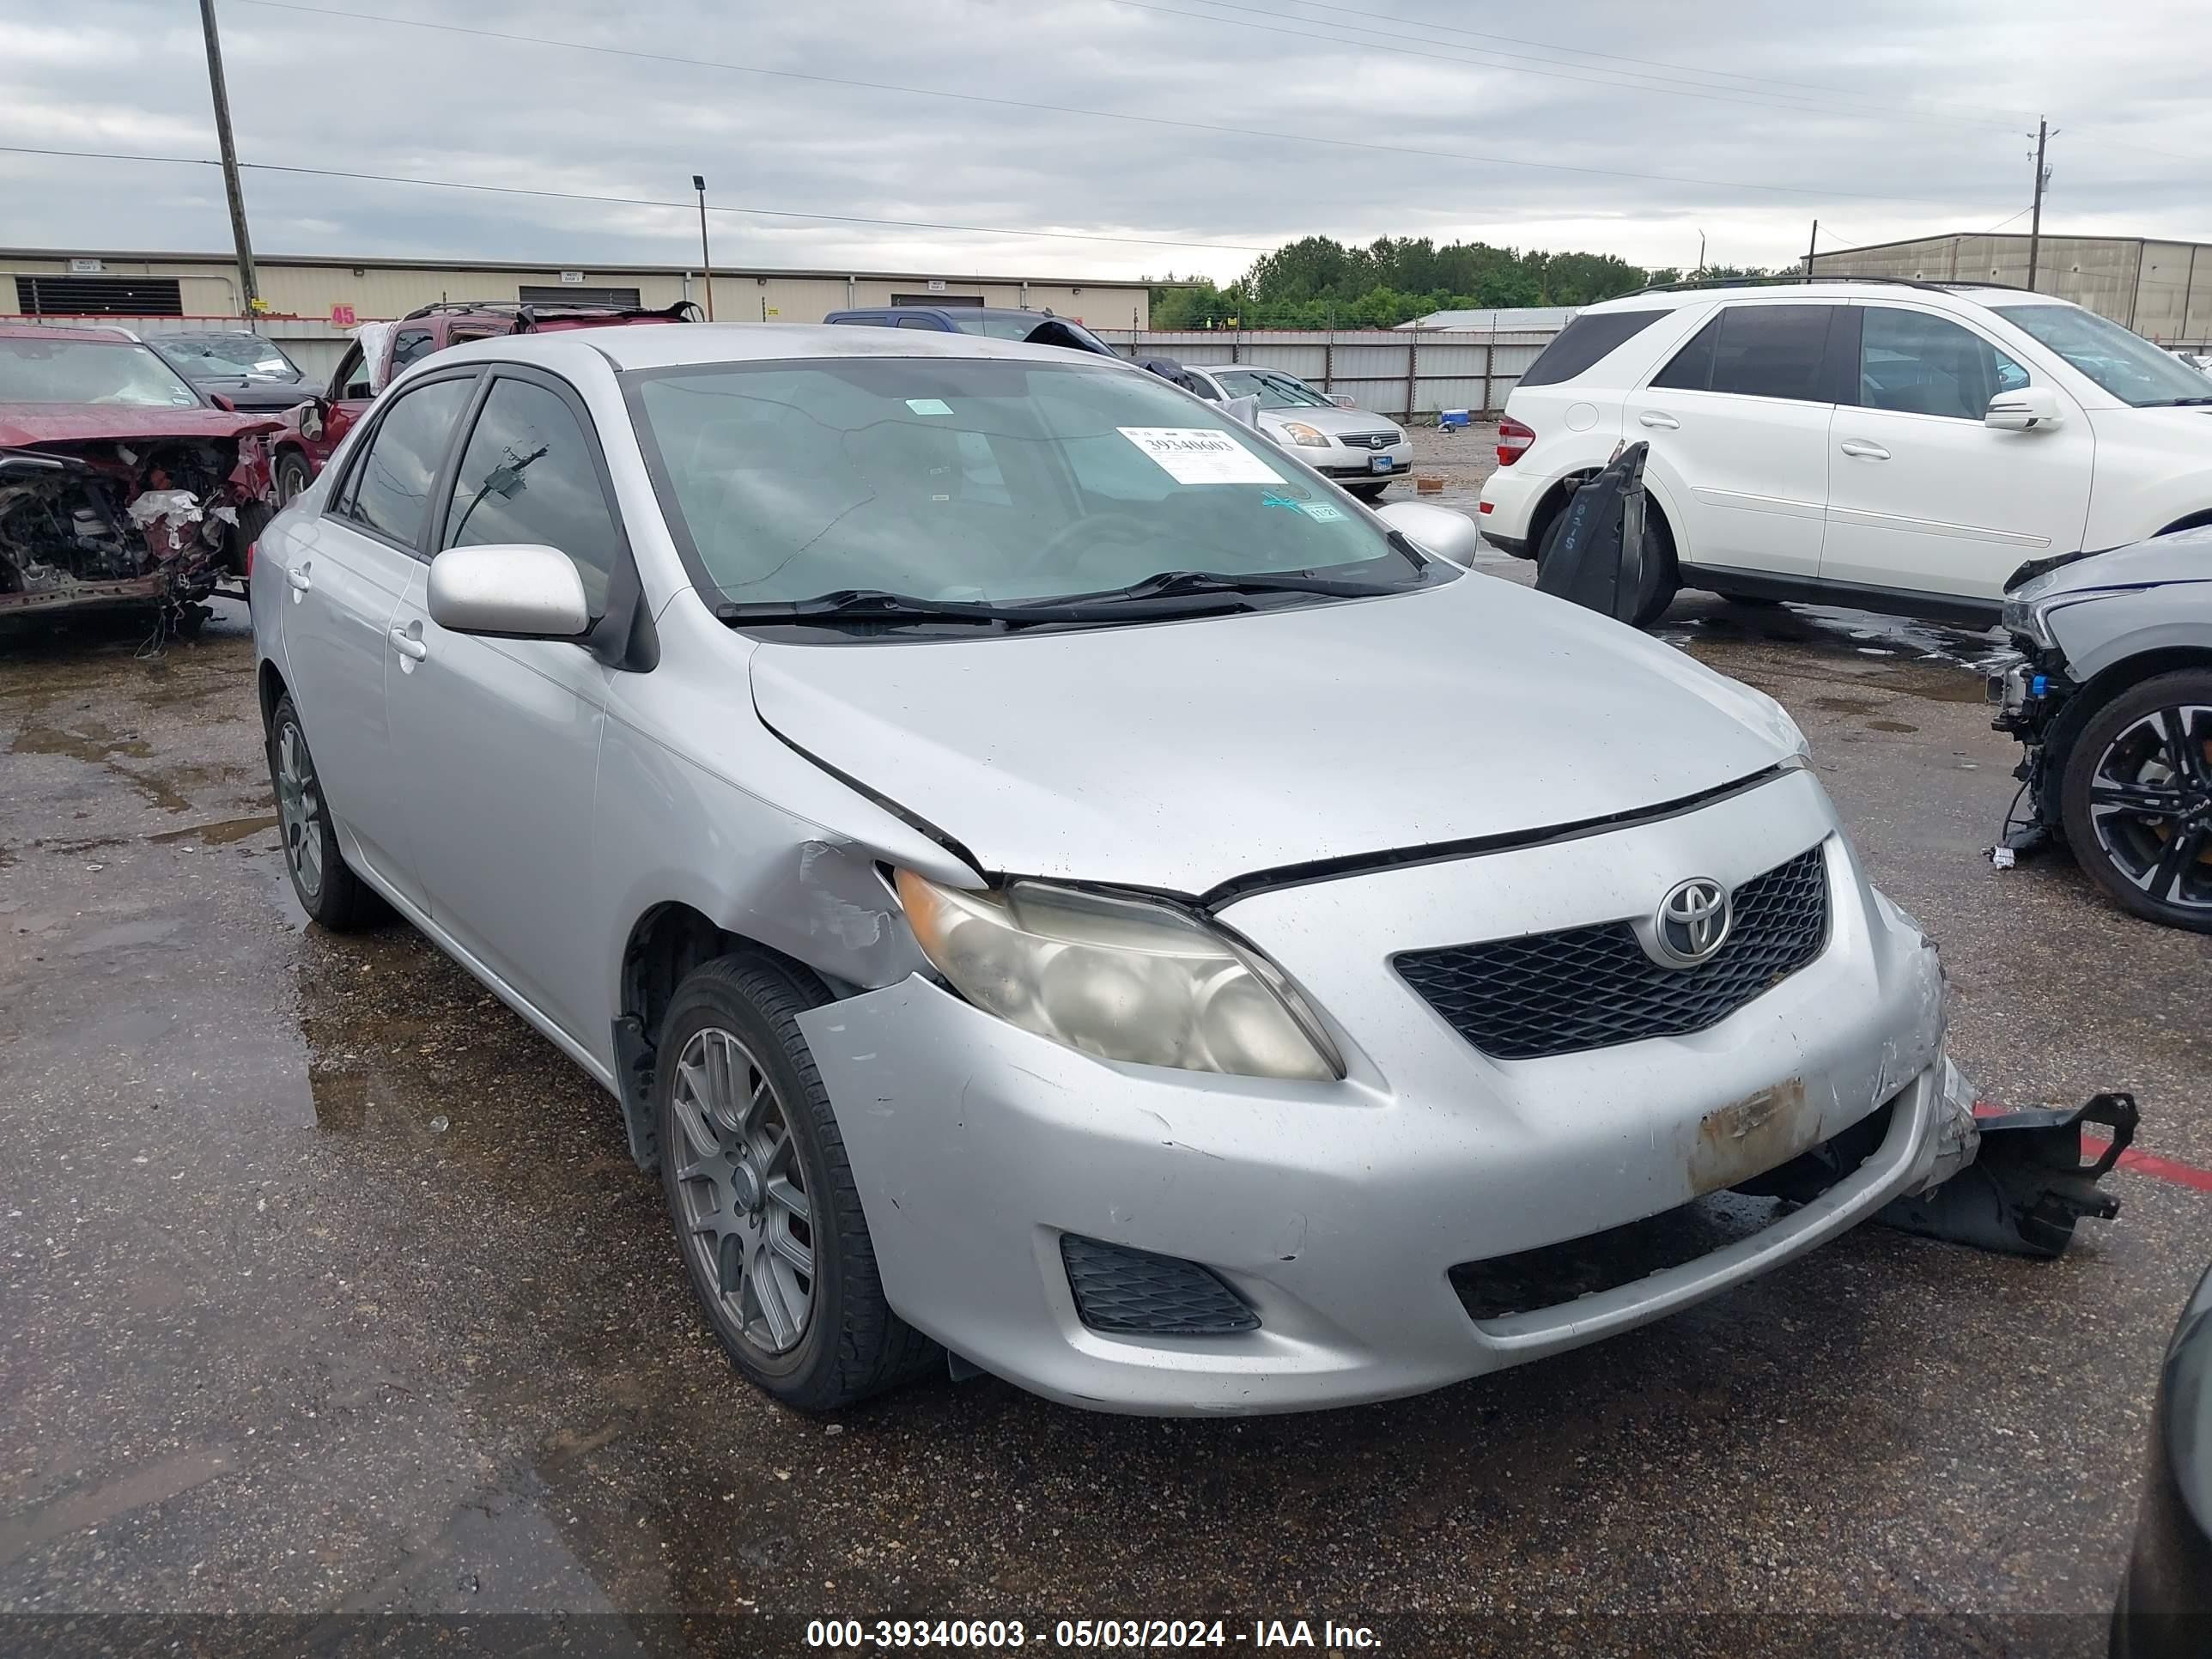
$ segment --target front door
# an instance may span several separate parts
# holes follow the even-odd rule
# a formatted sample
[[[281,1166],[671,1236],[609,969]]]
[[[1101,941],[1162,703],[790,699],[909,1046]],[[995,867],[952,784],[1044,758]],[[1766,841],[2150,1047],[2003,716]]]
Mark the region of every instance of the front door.
[[[1828,339],[1838,306],[1749,301],[1725,306],[1681,347],[1646,386],[1629,394],[1624,408],[1626,436],[1650,441],[1646,471],[1655,474],[1677,521],[1672,525],[1680,563],[1698,568],[1746,571],[1811,580],[1820,570],[1828,484],[1828,430],[1835,412]]]
[[[1824,582],[1998,605],[2006,577],[2023,562],[2079,550],[2087,516],[2094,445],[2087,421],[2063,388],[2052,386],[2068,410],[2057,427],[2023,432],[1989,429],[1983,422],[1991,396],[2031,384],[2031,372],[1964,323],[1928,310],[1889,302],[1862,305],[1856,392],[1838,407],[1833,426],[1829,520],[1820,574]]]
[[[394,621],[402,653],[386,680],[395,746],[408,773],[411,842],[433,918],[442,930],[558,1027],[596,1054],[606,1048],[604,941],[592,936],[592,805],[609,670],[580,642],[481,638],[449,632],[428,616],[425,581],[416,580]],[[610,573],[629,561],[598,445],[580,400],[551,376],[498,368],[456,466],[434,546],[530,544],[556,546],[576,562],[595,620],[606,611]]]
[[[286,570],[288,608],[283,625],[292,688],[326,805],[343,842],[361,863],[410,901],[420,901],[408,858],[398,775],[387,716],[386,670],[395,652],[391,630],[402,599],[422,568],[419,550],[431,490],[474,386],[473,375],[424,383],[396,399],[366,437]]]

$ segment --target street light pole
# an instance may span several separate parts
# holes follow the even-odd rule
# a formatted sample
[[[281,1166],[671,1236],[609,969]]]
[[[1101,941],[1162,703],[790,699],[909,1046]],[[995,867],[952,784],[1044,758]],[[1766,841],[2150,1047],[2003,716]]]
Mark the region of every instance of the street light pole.
[[[253,316],[258,298],[258,276],[247,228],[241,184],[231,123],[213,0],[199,0],[215,120],[240,284],[241,303],[245,315]]]
[[[698,195],[702,272],[704,279],[705,307],[708,320],[711,322],[714,316],[712,287],[711,260],[708,246],[707,209],[704,194],[705,186],[703,175],[695,174],[692,182]]]

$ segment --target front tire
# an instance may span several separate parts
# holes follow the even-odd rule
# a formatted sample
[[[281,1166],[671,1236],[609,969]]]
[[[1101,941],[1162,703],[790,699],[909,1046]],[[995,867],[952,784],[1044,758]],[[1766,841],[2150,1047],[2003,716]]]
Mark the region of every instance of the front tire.
[[[2154,677],[2116,696],[2091,716],[2071,744],[2059,793],[2066,839],[2081,867],[2122,907],[2149,921],[2193,931],[2212,933],[2212,670],[2190,669]]]
[[[279,507],[288,506],[313,483],[313,471],[305,454],[295,449],[287,448],[277,459],[274,475],[275,491]]]
[[[830,999],[818,981],[763,956],[738,952],[702,964],[678,986],[660,1033],[654,1086],[665,1198],[692,1287],[715,1335],[740,1373],[786,1405],[812,1413],[836,1411],[924,1370],[941,1352],[889,1308],[841,1132],[796,1017]]]
[[[268,755],[287,866],[295,896],[312,920],[335,933],[356,932],[381,921],[388,912],[383,900],[344,864],[319,777],[293,700],[286,692],[272,709],[267,732]]]
[[[1358,499],[1370,505],[1379,501],[1389,487],[1388,482],[1378,483],[1347,483],[1343,487]]]

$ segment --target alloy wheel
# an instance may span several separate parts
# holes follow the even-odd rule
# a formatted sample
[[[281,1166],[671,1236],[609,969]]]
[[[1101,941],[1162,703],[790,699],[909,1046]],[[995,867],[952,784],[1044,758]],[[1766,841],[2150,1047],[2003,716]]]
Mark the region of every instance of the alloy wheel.
[[[2115,735],[2099,760],[2088,785],[2088,812],[2101,848],[2115,871],[2150,898],[2166,905],[2212,912],[2212,706],[2185,705],[2148,710]]]
[[[321,891],[324,878],[323,800],[311,757],[298,724],[287,720],[276,733],[276,785],[285,854],[292,874],[305,896],[311,900]]]
[[[684,1243],[732,1322],[749,1343],[770,1356],[789,1352],[805,1336],[814,1302],[815,1266],[811,1207],[786,1109],[765,1069],[733,1032],[711,1025],[693,1036],[678,1060],[672,1101],[683,1145],[672,1150],[683,1210]]]

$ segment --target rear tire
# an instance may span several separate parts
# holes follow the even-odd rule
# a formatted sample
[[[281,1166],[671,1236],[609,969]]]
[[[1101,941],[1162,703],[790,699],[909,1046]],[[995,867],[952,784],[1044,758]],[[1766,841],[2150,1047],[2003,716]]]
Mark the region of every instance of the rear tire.
[[[1641,591],[1631,623],[1638,629],[1648,628],[1663,616],[1680,590],[1679,574],[1671,529],[1647,499],[1644,535]],[[1567,515],[1563,510],[1553,514],[1539,541],[1534,556],[1539,570],[1565,526]]]
[[[2212,669],[2189,669],[2154,677],[2118,695],[2090,716],[2070,745],[2058,793],[2066,839],[2081,868],[2125,910],[2162,925],[2212,933]]]
[[[334,933],[358,931],[382,921],[389,913],[383,899],[344,864],[317,772],[294,702],[288,693],[280,697],[270,714],[267,733],[268,755],[287,867],[295,896],[313,921]]]
[[[678,986],[659,1033],[654,1090],[664,1196],[692,1288],[715,1335],[741,1374],[785,1404],[812,1413],[836,1411],[941,1363],[943,1351],[903,1322],[888,1304],[841,1131],[796,1017],[830,999],[813,976],[762,955],[740,951],[702,963]]]

